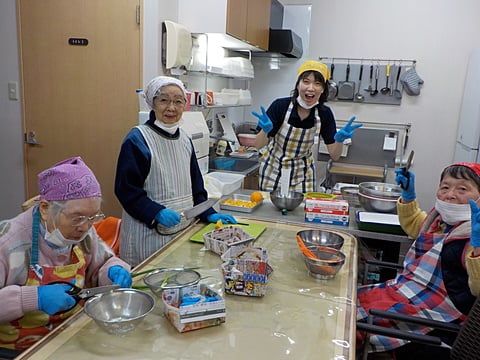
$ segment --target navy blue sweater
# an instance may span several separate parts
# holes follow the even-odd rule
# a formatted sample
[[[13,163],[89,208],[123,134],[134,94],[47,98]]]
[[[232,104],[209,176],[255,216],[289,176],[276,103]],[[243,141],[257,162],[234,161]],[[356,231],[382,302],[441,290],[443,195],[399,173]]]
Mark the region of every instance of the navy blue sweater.
[[[122,143],[117,163],[115,182],[115,194],[126,212],[134,218],[144,223],[152,229],[155,225],[155,216],[166,207],[149,198],[146,191],[143,186],[150,171],[151,157],[150,151],[143,137],[138,129],[133,128],[126,136]],[[195,153],[193,150],[190,160],[190,173],[192,184],[192,193],[194,206],[208,199],[208,194],[204,186],[203,177],[200,170]],[[176,141],[179,137],[179,130],[173,135],[166,132],[155,125],[155,113],[151,110],[149,119],[145,124],[149,126],[167,141]],[[211,208],[200,216],[200,220],[207,222],[206,216],[216,212]]]

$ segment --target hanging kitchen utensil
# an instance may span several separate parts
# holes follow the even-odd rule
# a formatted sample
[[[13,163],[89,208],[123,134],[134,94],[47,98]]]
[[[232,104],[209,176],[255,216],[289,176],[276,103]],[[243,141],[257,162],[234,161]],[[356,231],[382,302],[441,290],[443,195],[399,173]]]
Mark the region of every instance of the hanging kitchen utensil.
[[[382,94],[386,95],[387,94],[388,94],[390,90],[389,86],[390,68],[390,64],[389,62],[386,66],[386,83],[385,87],[384,87],[380,90]]]
[[[330,70],[330,80],[328,80],[328,90],[329,92],[327,100],[332,100],[336,98],[338,89],[336,82],[334,80],[334,69],[335,71],[334,59],[332,59],[332,62]]]
[[[342,82],[340,82],[338,89],[337,98],[340,100],[353,100],[355,91],[355,84],[353,81],[349,81],[350,68],[350,64],[348,62],[346,69],[346,80]]]
[[[368,88],[364,89],[366,91],[370,93],[372,91],[373,77],[373,73],[374,65],[372,64],[371,66],[370,64],[369,80],[369,84]]]
[[[394,96],[398,99],[401,99],[402,97],[402,91],[398,88],[399,84],[399,80],[401,72],[401,66],[399,65],[398,67],[396,79],[394,92]]]
[[[370,95],[372,96],[376,96],[378,93],[378,84],[379,72],[379,68],[377,64],[375,71],[375,88],[370,91]]]
[[[363,63],[360,67],[359,77],[358,82],[358,88],[357,92],[355,96],[355,100],[359,102],[363,102],[364,100],[364,96],[361,92],[361,86],[363,71],[364,65],[363,67]]]
[[[393,96],[394,88],[394,81],[392,76],[392,81],[390,83],[390,88],[388,96]],[[396,69],[396,67],[395,63],[391,66],[390,70],[390,74],[394,74]]]

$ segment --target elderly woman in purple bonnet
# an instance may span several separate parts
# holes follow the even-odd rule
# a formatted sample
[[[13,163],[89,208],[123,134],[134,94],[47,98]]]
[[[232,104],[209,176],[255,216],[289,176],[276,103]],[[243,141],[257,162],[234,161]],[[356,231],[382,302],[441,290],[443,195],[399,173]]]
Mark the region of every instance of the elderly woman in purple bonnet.
[[[125,287],[130,287],[132,282],[129,265],[115,256],[112,251],[97,234],[93,225],[104,218],[101,208],[101,189],[96,177],[79,156],[60,162],[39,174],[38,181],[40,198],[38,204],[13,218],[0,222],[0,300],[2,305],[0,309],[0,347],[22,351],[30,346],[57,326],[78,309],[75,299],[67,293],[71,286],[64,284],[51,284],[56,281],[64,281],[72,283],[81,288],[115,284]]]

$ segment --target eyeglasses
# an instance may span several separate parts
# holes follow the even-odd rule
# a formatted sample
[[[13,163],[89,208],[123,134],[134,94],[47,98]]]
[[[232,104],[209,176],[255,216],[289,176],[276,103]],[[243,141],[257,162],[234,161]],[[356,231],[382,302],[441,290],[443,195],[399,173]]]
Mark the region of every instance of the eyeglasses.
[[[97,214],[90,216],[76,216],[72,217],[65,214],[65,215],[70,222],[72,227],[78,227],[83,225],[87,223],[90,225],[96,224],[103,220],[106,216],[101,212],[98,212]]]
[[[186,103],[184,99],[179,98],[175,99],[171,99],[167,97],[156,97],[155,100],[158,105],[165,107],[170,106],[170,104],[172,104],[177,108],[182,108],[184,107]]]

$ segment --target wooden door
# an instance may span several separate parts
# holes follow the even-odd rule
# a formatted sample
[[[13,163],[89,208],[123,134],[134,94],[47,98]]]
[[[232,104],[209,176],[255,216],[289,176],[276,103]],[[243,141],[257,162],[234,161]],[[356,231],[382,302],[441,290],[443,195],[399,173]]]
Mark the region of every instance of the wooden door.
[[[121,207],[113,193],[116,163],[121,141],[131,127],[137,124],[138,100],[134,90],[141,87],[142,71],[141,53],[140,0],[18,0],[18,16],[20,36],[23,113],[26,139],[25,148],[25,165],[27,196],[32,197],[38,193],[37,182],[38,173],[59,161],[72,156],[81,156],[92,169],[101,183],[103,196],[103,211],[109,216],[121,216]]]

